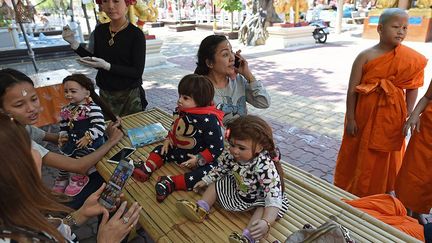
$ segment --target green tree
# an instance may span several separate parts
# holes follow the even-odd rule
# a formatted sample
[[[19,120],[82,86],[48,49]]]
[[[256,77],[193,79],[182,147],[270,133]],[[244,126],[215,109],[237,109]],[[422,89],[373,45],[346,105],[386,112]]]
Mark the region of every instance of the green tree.
[[[232,33],[234,28],[233,25],[234,25],[233,20],[233,15],[234,11],[241,11],[242,9],[242,2],[239,0],[222,0],[216,5],[222,9],[230,13],[231,21],[231,26],[230,30]]]

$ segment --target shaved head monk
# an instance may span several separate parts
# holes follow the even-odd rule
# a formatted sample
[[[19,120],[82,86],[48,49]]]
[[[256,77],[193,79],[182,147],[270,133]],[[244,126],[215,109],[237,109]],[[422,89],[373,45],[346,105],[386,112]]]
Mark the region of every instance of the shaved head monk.
[[[424,81],[424,71],[427,61],[424,56],[401,44],[407,34],[408,24],[408,15],[403,9],[392,8],[383,10],[377,28],[380,38],[379,43],[361,52],[356,58],[352,66],[347,95],[345,126],[343,138],[336,165],[334,180],[335,185],[360,197],[376,194],[393,192],[397,174],[401,166],[404,149],[404,138],[403,129],[407,116],[413,109],[417,96],[418,88],[422,86]]]
[[[405,125],[404,130],[405,134],[410,128],[412,134],[404,157],[402,166],[397,177],[395,190],[397,196],[405,206],[415,212],[414,217],[418,214],[428,214],[432,207],[432,177],[430,172],[432,161],[432,102],[432,84],[430,84],[426,93],[420,100]]]

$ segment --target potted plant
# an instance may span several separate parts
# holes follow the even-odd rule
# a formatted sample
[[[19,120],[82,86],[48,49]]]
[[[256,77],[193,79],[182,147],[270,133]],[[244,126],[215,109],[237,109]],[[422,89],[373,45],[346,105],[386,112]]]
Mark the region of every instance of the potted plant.
[[[220,0],[218,4],[216,5],[222,9],[230,13],[230,22],[231,26],[230,27],[230,31],[228,34],[229,39],[237,39],[238,37],[238,32],[234,32],[234,24],[233,19],[234,15],[234,11],[241,11],[242,9],[242,4],[241,0]]]

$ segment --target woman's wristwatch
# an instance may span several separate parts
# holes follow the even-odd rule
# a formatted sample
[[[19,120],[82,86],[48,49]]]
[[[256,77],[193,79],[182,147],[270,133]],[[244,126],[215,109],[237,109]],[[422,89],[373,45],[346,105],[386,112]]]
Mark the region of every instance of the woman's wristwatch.
[[[207,164],[207,162],[204,158],[199,152],[196,156],[197,160],[197,164],[200,166],[203,166]]]

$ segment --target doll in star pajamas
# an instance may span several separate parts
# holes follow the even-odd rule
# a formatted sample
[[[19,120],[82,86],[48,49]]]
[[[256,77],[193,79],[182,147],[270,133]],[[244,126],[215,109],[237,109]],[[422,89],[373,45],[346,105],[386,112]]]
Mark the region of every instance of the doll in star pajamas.
[[[179,98],[176,105],[178,105],[173,114],[173,122],[167,137],[162,145],[157,146],[150,154],[146,161],[134,170],[133,175],[135,179],[143,182],[147,181],[153,172],[162,166],[166,162],[176,162],[179,166],[190,169],[188,173],[172,176],[162,176],[158,178],[155,186],[157,199],[160,203],[171,193],[175,190],[192,190],[195,184],[215,166],[218,157],[222,152],[224,148],[224,139],[222,133],[222,127],[223,112],[219,110],[213,105],[214,89],[213,85],[209,79],[201,75],[192,74],[184,76],[178,86]]]

